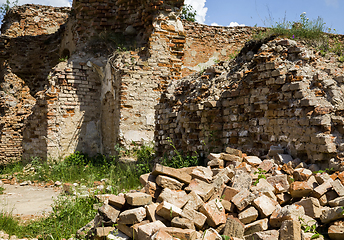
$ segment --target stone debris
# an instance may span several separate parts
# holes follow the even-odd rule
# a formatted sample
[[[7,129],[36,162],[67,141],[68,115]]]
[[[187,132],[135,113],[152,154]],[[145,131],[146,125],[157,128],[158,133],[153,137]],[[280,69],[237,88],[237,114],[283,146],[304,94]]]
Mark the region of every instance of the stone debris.
[[[343,185],[339,176],[343,176],[338,172],[331,175],[324,173],[320,174],[309,170],[306,164],[278,152],[270,154],[281,157],[277,159],[259,159],[252,156],[248,157],[234,149],[228,148],[225,153],[208,155],[209,165],[205,167],[199,167],[176,169],[159,165],[154,168],[153,175],[149,174],[141,176],[142,182],[146,185],[155,183],[163,188],[157,197],[152,197],[145,186],[140,192],[132,192],[125,194],[97,196],[104,203],[90,227],[84,227],[84,232],[82,236],[95,234],[99,237],[109,232],[114,233],[113,229],[108,228],[101,230],[99,226],[110,227],[116,224],[118,231],[130,238],[139,239],[221,239],[221,235],[226,235],[234,239],[248,240],[257,239],[285,240],[290,239],[311,239],[316,232],[316,227],[327,226],[330,239],[342,239],[344,230],[342,223],[343,215],[344,198],[341,194]],[[243,161],[227,161],[226,167],[222,168],[213,164],[216,159],[224,156],[228,159],[235,159],[227,155],[242,157]],[[264,172],[259,166],[264,167]],[[305,230],[308,225],[308,231]]]

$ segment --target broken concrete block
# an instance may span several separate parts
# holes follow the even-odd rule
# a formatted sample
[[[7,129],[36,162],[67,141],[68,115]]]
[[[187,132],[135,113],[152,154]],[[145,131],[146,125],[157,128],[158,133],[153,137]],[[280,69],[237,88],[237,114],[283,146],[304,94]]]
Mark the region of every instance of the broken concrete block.
[[[188,186],[188,187],[185,188],[185,191],[195,191],[195,193],[199,195],[203,200],[204,201],[206,201],[213,195],[214,191],[214,186],[203,181],[197,179],[193,179]]]
[[[321,212],[322,212],[322,208],[320,204],[318,199],[311,197],[307,198],[304,198],[294,204],[299,205],[304,206],[305,214],[313,218],[320,218]]]
[[[242,162],[243,158],[242,160],[242,157],[234,155],[235,154],[221,153],[220,159],[225,160],[223,161],[236,162]]]
[[[235,211],[235,205],[229,201],[222,199],[221,198],[221,202],[223,206],[224,207],[226,212],[230,212],[230,213]]]
[[[181,216],[190,220],[193,221],[195,226],[199,229],[201,229],[205,223],[207,218],[204,214],[195,210],[191,210],[187,209],[185,211],[184,209],[181,215]]]
[[[294,204],[292,205],[287,205],[281,208],[279,207],[277,207],[270,217],[270,219],[269,224],[274,228],[279,228],[284,220],[297,220],[297,221],[305,215],[305,212],[303,206],[302,206]]]
[[[327,180],[320,185],[314,189],[313,190],[312,196],[317,197],[315,198],[319,198],[328,191],[332,189],[332,184],[331,184],[333,180],[332,179],[328,179],[330,180]]]
[[[108,204],[117,208],[120,209],[123,207],[126,201],[124,195],[125,194],[117,195],[119,196],[113,195],[109,196],[108,200]]]
[[[318,186],[319,186],[318,182],[316,180],[314,175],[312,175],[312,177],[311,175],[307,181],[308,183],[313,189],[317,187]]]
[[[256,196],[248,190],[247,189],[243,189],[245,190],[242,190],[231,199],[233,200],[231,200],[239,210],[240,211],[241,211],[249,205],[254,200]]]
[[[156,182],[160,187],[164,188],[168,188],[172,190],[181,190],[184,184],[177,180],[171,177],[166,176],[162,175],[158,175],[156,178]]]
[[[263,195],[256,198],[253,201],[253,205],[256,207],[263,218],[270,216],[272,213],[272,212],[277,208],[275,207],[280,205],[274,200],[270,198],[265,195]]]
[[[160,229],[163,231],[164,231],[174,237],[183,240],[196,240],[197,234],[195,230],[189,229],[185,229],[173,227],[164,227]]]
[[[100,215],[104,216],[109,219],[114,223],[118,222],[117,221],[117,219],[120,213],[120,210],[116,209],[116,208],[111,206],[107,204],[104,204],[103,206],[98,209],[98,211],[100,214]]]
[[[158,215],[170,221],[171,220],[175,217],[181,216],[182,210],[174,205],[164,201],[165,202],[160,203],[157,207],[156,211],[157,215]]]
[[[232,216],[228,216],[224,229],[223,235],[229,236],[230,237],[243,238],[244,234],[244,225],[239,219],[235,218]]]
[[[273,160],[269,159],[265,159],[267,160],[263,160],[261,164],[259,164],[257,168],[262,170],[266,172],[268,172],[274,165],[275,164]]]
[[[213,177],[213,182],[214,182],[219,178],[223,179],[222,180],[222,183],[226,183],[233,178],[234,174],[235,174],[233,170],[228,167],[225,168],[220,170],[218,174],[217,175]]]
[[[202,240],[222,240],[222,238],[220,234],[214,229],[212,228],[208,228],[210,229],[205,230],[202,237]]]
[[[297,182],[292,182],[290,186],[290,193],[293,198],[298,198],[307,197],[312,191],[313,190],[311,186],[306,182],[305,182],[295,181]]]
[[[102,239],[106,237],[109,233],[115,229],[115,227],[98,227],[95,229],[96,235],[96,237],[94,238],[98,239]]]
[[[148,205],[145,206],[147,218],[152,222],[156,221],[157,220],[156,217],[156,209],[158,205],[157,203],[150,203],[152,204]]]
[[[119,218],[118,223],[123,224],[130,224],[130,225],[141,222],[146,216],[146,211],[144,207],[138,207],[140,208],[136,208],[124,211],[119,215]]]
[[[267,178],[268,183],[272,185],[275,189],[275,192],[278,193],[284,192],[288,192],[290,186],[288,181],[287,179],[287,175],[283,174],[281,175],[279,175],[268,177]]]
[[[173,218],[171,222],[171,226],[174,227],[185,229],[190,229],[195,230],[195,227],[193,221],[189,220],[191,219],[180,217],[176,217],[174,218]]]
[[[130,240],[131,238],[127,236],[127,235],[122,232],[115,229],[116,230],[111,231],[106,237],[106,239],[117,240]],[[104,237],[103,237],[99,239],[104,239]]]
[[[301,225],[299,221],[297,220],[284,220],[282,224],[280,230],[280,234],[279,239],[282,240],[302,240],[301,233]]]
[[[332,207],[334,208],[323,209],[322,213],[320,217],[321,222],[326,224],[327,223],[340,219],[343,219],[344,217],[343,212],[343,208],[341,207]]]
[[[247,172],[243,170],[237,170],[236,169],[235,174],[232,180],[232,188],[234,188],[240,190],[246,189],[250,189],[252,183],[252,179],[251,175]]]
[[[178,180],[184,183],[190,184],[192,178],[191,175],[182,170],[169,167],[158,164],[156,164],[153,169],[152,172],[153,175],[164,175],[169,176]]]
[[[161,230],[159,230],[150,238],[153,240],[173,240],[176,239],[169,234],[163,230],[159,229]]]
[[[129,193],[125,194],[125,196],[126,202],[132,206],[141,206],[148,205],[152,203],[152,196],[148,194],[140,192],[136,192],[132,193]]]
[[[242,157],[242,151],[240,151],[240,150],[228,147],[226,149],[226,153],[234,155],[241,157]]]
[[[223,168],[224,166],[224,160],[223,160],[219,158],[213,158],[213,159],[207,162],[207,166],[213,168]]]
[[[200,166],[197,166],[192,172],[190,175],[193,177],[191,178],[197,178],[201,180],[209,183],[211,182],[213,177],[213,173],[211,169],[209,168],[204,167]]]
[[[206,216],[207,216],[207,222],[211,227],[215,227],[221,224],[226,222],[226,219],[225,210],[221,203],[219,199],[214,199],[202,205],[199,210],[202,213]]]
[[[264,231],[268,229],[268,221],[270,221],[266,218],[263,219],[259,220],[258,220],[249,224],[245,225],[245,228],[244,235],[248,235],[252,234],[256,232],[259,232]]]
[[[162,222],[158,220],[158,221],[153,222],[143,225],[138,228],[138,239],[143,240],[150,240],[152,235],[161,228],[166,227]]]
[[[183,210],[198,210],[200,206],[204,203],[200,196],[194,191],[191,191],[188,195],[188,199],[189,199],[185,206],[184,206]]]
[[[246,236],[245,235],[245,240],[279,240],[279,231],[277,230],[266,230],[268,231],[256,232],[250,235]]]
[[[336,181],[331,182],[333,188],[337,193],[340,197],[344,196],[344,187],[340,180],[338,179],[334,180]]]
[[[276,159],[279,163],[283,164],[287,164],[289,162],[293,161],[292,155],[291,157],[289,154],[283,154],[277,153],[275,156],[275,161]]]
[[[148,181],[144,188],[144,193],[148,194],[152,196],[152,198],[156,198],[155,199],[158,197],[162,190],[155,182]]]
[[[258,211],[252,206],[239,213],[238,217],[240,221],[244,224],[247,224],[252,222],[256,220],[258,216]]]
[[[141,186],[145,186],[146,185],[148,181],[155,182],[156,182],[156,177],[150,173],[145,173],[147,174],[142,174],[139,179],[141,184],[143,185]]]
[[[326,183],[326,181],[331,179],[329,174],[325,172],[321,173],[317,173],[315,176],[316,179],[319,185],[323,184],[325,181]]]
[[[328,235],[331,240],[343,240],[344,238],[344,226],[335,223],[331,225],[328,229]]]
[[[119,231],[123,232],[123,233],[131,238],[137,239],[138,237],[138,227],[147,224],[151,222],[149,220],[145,220],[139,223],[133,224],[135,225],[130,226],[123,224],[117,224],[117,226],[116,226]]]
[[[291,195],[285,192],[282,192],[284,193],[276,194],[277,202],[281,205],[285,203],[286,203],[291,200]]]
[[[245,162],[246,162],[252,166],[255,166],[256,167],[262,163],[262,161],[259,157],[255,156],[246,156],[243,158]]]
[[[231,201],[234,196],[238,193],[240,192],[240,190],[227,186],[226,185],[222,193],[221,197],[226,200],[229,201]]]
[[[338,197],[328,202],[328,204],[332,207],[340,206],[344,206],[344,197]]]
[[[338,198],[338,194],[333,190],[331,190],[327,192],[319,198],[318,198],[321,205],[321,206],[325,206],[326,205],[331,201],[337,198]]]
[[[295,181],[307,181],[313,173],[309,170],[305,168],[299,168],[295,169],[293,173],[293,178],[294,176]]]
[[[166,188],[161,192],[161,193],[158,198],[159,201],[165,201],[174,205],[175,206],[176,206],[179,208],[181,208],[188,202],[189,198],[188,194],[184,191],[180,190],[173,190]]]

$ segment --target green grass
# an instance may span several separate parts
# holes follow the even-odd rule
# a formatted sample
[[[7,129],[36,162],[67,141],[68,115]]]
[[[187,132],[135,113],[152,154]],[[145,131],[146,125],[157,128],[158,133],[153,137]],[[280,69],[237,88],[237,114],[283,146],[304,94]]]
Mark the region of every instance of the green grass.
[[[15,176],[19,180],[28,180],[42,182],[56,181],[73,183],[76,182],[89,187],[93,187],[94,181],[99,181],[106,178],[104,185],[112,187],[109,193],[117,194],[123,190],[136,189],[140,188],[139,176],[152,170],[155,155],[152,146],[135,146],[129,151],[118,147],[118,156],[108,157],[101,155],[90,157],[79,152],[70,155],[62,161],[50,160],[45,162],[38,158],[32,158],[31,164],[24,166],[21,162],[17,162],[4,166],[0,166],[0,175],[4,176]],[[47,217],[25,223],[21,222],[18,218],[0,211],[0,229],[10,235],[15,235],[21,238],[25,237],[30,238],[38,237],[41,239],[67,239],[73,236],[78,230],[89,222],[95,217],[96,211],[93,206],[97,201],[93,195],[85,198],[60,196],[55,202],[53,206],[53,212]],[[177,151],[172,142],[170,142],[175,151],[175,156],[161,160],[162,164],[177,168],[186,167],[199,164],[197,156],[189,156],[185,157]],[[121,155],[129,155],[136,158],[138,162],[131,164],[118,162]]]
[[[254,39],[260,39],[267,38],[273,35],[284,37],[291,39],[297,40],[301,40],[305,42],[309,45],[317,49],[324,57],[327,53],[331,52],[337,55],[340,62],[344,59],[344,46],[343,42],[339,40],[339,38],[334,35],[328,34],[325,32],[332,32],[333,30],[324,26],[326,25],[321,16],[314,20],[307,19],[306,13],[301,13],[299,21],[289,21],[285,18],[278,22],[273,21],[270,16],[270,25],[267,31],[263,32],[260,32],[253,36]]]
[[[53,204],[53,211],[47,218],[43,218],[36,220],[32,220],[24,224],[17,218],[5,213],[0,213],[0,229],[4,231],[11,236],[15,235],[20,238],[29,238],[50,239],[58,239],[69,238],[75,235],[78,229],[79,229],[93,219],[97,211],[93,208],[93,204],[97,203],[97,201],[94,197],[82,198],[61,197]]]

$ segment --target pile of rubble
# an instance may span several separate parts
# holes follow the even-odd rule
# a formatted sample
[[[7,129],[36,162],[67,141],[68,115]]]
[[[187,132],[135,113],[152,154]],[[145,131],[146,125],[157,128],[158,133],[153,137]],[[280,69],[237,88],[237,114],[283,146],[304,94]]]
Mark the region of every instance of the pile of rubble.
[[[250,240],[323,239],[328,236],[331,240],[344,239],[344,218],[343,212],[344,200],[344,172],[336,172],[331,175],[325,171],[321,171],[314,163],[309,165],[284,153],[282,148],[271,147],[269,153],[264,160],[254,156],[248,156],[237,149],[227,148],[225,153],[216,154],[212,153],[208,157],[208,167],[201,166],[177,169],[156,164],[152,172],[141,176],[140,180],[144,187],[140,192],[132,192],[116,195],[100,195],[96,196],[105,203],[99,208],[97,216],[87,225],[78,231],[79,237],[93,236],[97,239],[137,239],[142,240],[155,239],[200,239],[209,240],[220,239],[241,239]]]

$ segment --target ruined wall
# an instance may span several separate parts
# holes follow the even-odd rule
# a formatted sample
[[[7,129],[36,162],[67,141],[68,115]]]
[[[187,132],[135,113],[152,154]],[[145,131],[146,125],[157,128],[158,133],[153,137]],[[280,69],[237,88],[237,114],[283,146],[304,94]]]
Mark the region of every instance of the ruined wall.
[[[208,68],[202,76],[197,75],[176,82],[170,87],[157,108],[157,134],[155,139],[158,152],[162,154],[171,151],[169,137],[178,149],[191,153],[195,151],[199,152],[220,151],[229,146],[241,149],[249,153],[260,155],[266,155],[271,145],[279,145],[295,157],[299,157],[304,161],[310,160],[314,162],[319,161],[342,161],[344,156],[343,135],[344,117],[343,113],[344,105],[344,66],[333,57],[327,60],[319,56],[316,51],[309,49],[297,42],[284,39],[277,39],[264,44],[258,43],[246,46],[235,60],[231,62],[221,62],[217,67]]]
[[[0,130],[1,134],[0,147],[0,160],[8,161],[22,156],[24,146],[33,146],[37,151],[37,156],[42,156],[46,155],[46,141],[45,143],[47,121],[46,112],[46,99],[42,91],[48,86],[47,77],[52,67],[58,63],[59,55],[59,51],[58,47],[61,40],[61,26],[67,18],[68,8],[57,8],[32,5],[26,5],[18,7],[12,8],[5,17],[0,38],[0,64],[1,68],[0,91],[1,97]]]

